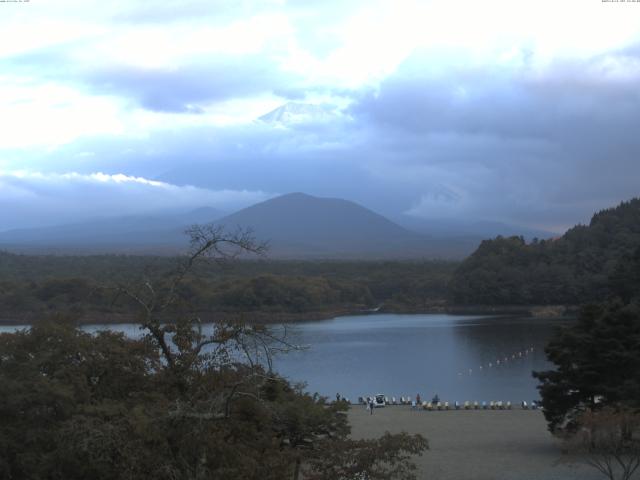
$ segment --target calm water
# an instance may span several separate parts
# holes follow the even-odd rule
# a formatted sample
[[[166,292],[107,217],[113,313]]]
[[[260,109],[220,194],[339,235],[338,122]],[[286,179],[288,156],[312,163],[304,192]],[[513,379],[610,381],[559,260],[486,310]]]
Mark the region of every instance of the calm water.
[[[290,353],[276,359],[276,369],[292,380],[306,380],[309,390],[333,397],[337,392],[352,399],[362,396],[383,393],[389,396],[414,396],[419,392],[424,399],[430,399],[436,393],[444,400],[481,400],[528,401],[539,397],[530,371],[549,368],[543,349],[558,322],[526,318],[517,319],[443,315],[412,315],[376,314],[376,315],[339,317],[332,320],[304,324],[295,328],[298,341],[310,345],[307,351]]]
[[[550,368],[542,351],[558,322],[541,319],[442,315],[437,314],[419,315],[376,314],[364,316],[350,316],[289,326],[289,334],[295,343],[309,346],[303,351],[293,352],[275,357],[275,369],[291,380],[307,382],[309,391],[333,397],[337,392],[352,399],[377,393],[383,393],[389,396],[415,396],[418,392],[425,400],[437,393],[442,400],[455,401],[473,400],[482,401],[499,400],[515,402],[539,398],[530,371]],[[89,331],[110,328],[135,336],[141,333],[136,325],[92,325],[84,328]],[[17,327],[0,327],[0,332],[13,330]]]

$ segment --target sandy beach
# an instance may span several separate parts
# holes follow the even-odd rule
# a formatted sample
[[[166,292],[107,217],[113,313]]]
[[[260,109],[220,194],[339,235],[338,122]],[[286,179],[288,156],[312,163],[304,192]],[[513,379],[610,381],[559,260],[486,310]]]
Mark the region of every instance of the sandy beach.
[[[429,440],[430,450],[416,460],[419,470],[418,478],[433,480],[584,480],[596,480],[602,478],[594,469],[579,463],[577,459],[561,453],[558,443],[547,430],[543,415],[540,411],[515,409],[511,410],[429,411],[413,410],[407,406],[392,406],[375,409],[372,416],[363,406],[352,406],[349,412],[353,438],[367,438],[379,436],[385,432],[398,433],[402,431],[421,434]]]

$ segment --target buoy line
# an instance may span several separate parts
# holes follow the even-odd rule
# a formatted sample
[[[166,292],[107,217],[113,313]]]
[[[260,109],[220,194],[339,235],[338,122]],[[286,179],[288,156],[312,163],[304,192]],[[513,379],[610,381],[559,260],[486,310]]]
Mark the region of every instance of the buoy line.
[[[509,355],[500,356],[495,360],[479,366],[478,371],[483,371],[504,365],[509,364],[509,362],[514,362],[520,359],[525,358],[534,352],[534,346],[531,346],[525,349],[515,352]],[[474,371],[472,368],[468,368],[468,369],[464,371],[458,372],[458,376],[472,375]]]

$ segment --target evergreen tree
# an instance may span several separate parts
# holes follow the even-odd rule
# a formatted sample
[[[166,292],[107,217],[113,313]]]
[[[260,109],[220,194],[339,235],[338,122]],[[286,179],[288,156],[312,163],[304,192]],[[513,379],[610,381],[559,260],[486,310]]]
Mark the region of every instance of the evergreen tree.
[[[632,289],[640,285],[638,278],[640,269],[631,268],[626,262],[640,255],[640,198],[635,198],[616,207],[596,213],[588,226],[579,225],[569,230],[559,239],[537,241],[526,244],[522,237],[498,238],[482,242],[478,249],[457,268],[450,282],[450,300],[457,304],[516,305],[549,304],[563,304],[576,305],[604,300],[613,294],[612,288],[617,286],[610,278],[617,276],[619,285],[627,289],[624,295],[626,299],[633,295]]]
[[[606,305],[596,305],[583,308],[577,323],[560,331],[546,348],[547,357],[556,365],[556,370],[533,373],[541,382],[539,388],[544,408],[544,414],[551,431],[562,429],[574,430],[578,424],[577,418],[586,410],[598,409],[604,406],[623,406],[640,409],[640,307],[635,303],[624,305],[617,301]]]

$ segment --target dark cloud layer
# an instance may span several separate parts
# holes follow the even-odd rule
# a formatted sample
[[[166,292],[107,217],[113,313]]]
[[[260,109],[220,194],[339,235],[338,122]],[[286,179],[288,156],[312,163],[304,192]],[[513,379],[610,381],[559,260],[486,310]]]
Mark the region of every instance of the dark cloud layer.
[[[96,92],[113,94],[134,100],[141,107],[154,111],[200,113],[202,104],[269,92],[282,86],[285,79],[276,75],[274,65],[266,59],[256,56],[239,58],[235,57],[217,58],[215,62],[187,66],[174,69],[149,69],[115,66],[87,73],[84,81]]]
[[[218,56],[214,59],[202,59],[180,66],[169,68],[146,68],[117,64],[108,64],[97,67],[78,66],[73,64],[66,53],[70,45],[65,45],[40,49],[26,54],[14,56],[0,61],[0,65],[27,76],[37,75],[44,78],[79,87],[93,93],[114,95],[129,100],[135,105],[151,111],[182,113],[201,113],[203,104],[262,94],[274,93],[291,98],[305,98],[300,78],[292,74],[285,75],[278,72],[277,66],[273,60],[260,55]]]
[[[436,217],[439,207],[447,211],[454,204],[459,203],[461,215],[500,215],[504,219],[540,224],[565,225],[585,217],[594,210],[640,194],[640,163],[638,159],[640,140],[633,127],[640,124],[640,95],[636,87],[639,78],[638,71],[626,72],[605,71],[606,65],[638,64],[638,59],[626,53],[591,59],[583,62],[557,63],[540,72],[527,72],[492,69],[463,70],[441,77],[422,75],[403,76],[402,71],[382,84],[380,91],[362,98],[351,109],[360,124],[367,125],[380,150],[401,154],[389,169],[402,169],[404,164],[417,171],[421,168],[430,174],[424,178],[426,202],[415,213]],[[433,192],[438,182],[463,193],[457,198],[438,201]]]

